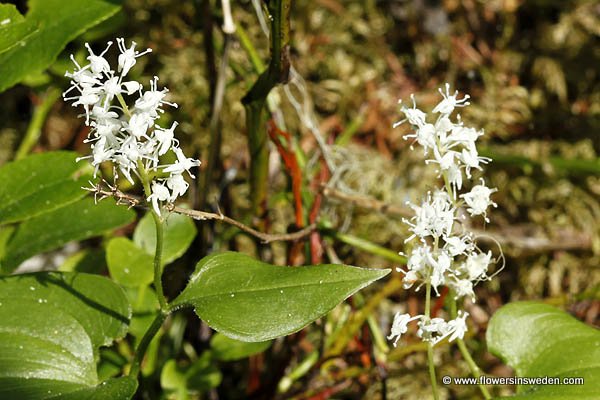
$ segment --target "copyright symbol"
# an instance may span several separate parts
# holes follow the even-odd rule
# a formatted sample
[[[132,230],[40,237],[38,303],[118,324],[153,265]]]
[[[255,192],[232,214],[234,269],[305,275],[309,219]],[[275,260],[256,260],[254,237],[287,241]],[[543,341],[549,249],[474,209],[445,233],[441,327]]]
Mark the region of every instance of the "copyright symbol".
[[[451,378],[448,376],[443,376],[442,380],[443,384],[447,385],[451,383]]]

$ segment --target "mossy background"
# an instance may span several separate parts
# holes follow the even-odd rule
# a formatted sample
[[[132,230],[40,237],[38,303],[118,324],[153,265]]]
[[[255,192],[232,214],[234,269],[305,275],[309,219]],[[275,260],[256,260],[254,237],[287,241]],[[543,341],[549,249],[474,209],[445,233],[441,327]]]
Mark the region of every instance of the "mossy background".
[[[473,226],[494,240],[481,240],[481,247],[497,251],[496,241],[502,245],[507,265],[494,281],[477,286],[478,303],[465,306],[473,317],[467,342],[483,370],[490,375],[514,375],[485,349],[485,328],[491,314],[506,302],[536,298],[563,308],[590,325],[600,326],[600,93],[599,66],[600,5],[593,1],[529,0],[362,1],[320,0],[293,2],[291,16],[291,60],[307,89],[308,109],[299,116],[280,86],[272,94],[297,153],[304,155],[303,186],[306,216],[319,189],[317,176],[321,168],[317,141],[300,119],[313,117],[326,144],[328,160],[335,167],[327,187],[356,201],[324,196],[319,219],[337,232],[365,239],[395,252],[405,250],[406,227],[402,222],[404,202],[417,199],[438,183],[433,169],[424,165],[420,151],[413,151],[403,137],[408,127],[390,128],[401,117],[397,102],[415,92],[419,106],[429,111],[440,100],[436,89],[446,82],[472,97],[470,107],[460,111],[465,124],[486,129],[480,143],[481,153],[494,159],[483,174],[490,186],[499,188],[493,199],[499,206],[490,213],[491,224]],[[419,310],[422,294],[389,287],[402,276],[396,272],[389,282],[374,285],[295,338],[281,340],[263,354],[243,361],[221,365],[222,385],[191,398],[420,399],[430,396],[424,349],[411,334],[389,353],[378,342],[389,328],[394,311]],[[0,165],[12,158],[28,125],[37,100],[50,87],[68,87],[63,74],[69,52],[82,52],[84,41],[101,44],[117,35],[154,50],[141,60],[132,73],[145,81],[156,74],[170,90],[170,99],[180,105],[167,116],[180,122],[177,135],[187,153],[206,160],[210,141],[211,98],[224,43],[220,1],[127,0],[121,12],[72,43],[50,70],[0,94]],[[221,209],[227,214],[251,223],[247,141],[242,99],[258,76],[245,49],[234,34],[230,48],[224,99],[219,126],[222,136],[217,165],[208,185],[194,185],[188,203],[197,207],[200,192],[207,192],[207,208]],[[200,238],[184,260],[179,262],[166,282],[168,292],[177,293],[192,262],[210,251],[230,249],[253,253],[279,264],[289,263],[293,245],[281,243],[262,249],[252,240],[218,224]],[[89,152],[83,141],[87,133],[75,109],[59,100],[48,114],[36,152],[65,149]],[[290,177],[276,149],[270,145],[268,227],[273,233],[296,229]],[[264,378],[270,374],[281,379],[303,363],[312,350],[322,348],[334,326],[345,324],[350,307],[359,316],[367,309],[376,323],[364,322],[346,338],[341,352],[326,358],[327,351],[283,393],[277,391],[277,380]],[[323,249],[322,261],[374,267],[396,267],[401,265],[324,233],[320,235]],[[268,63],[269,45],[250,1],[232,2],[234,22],[245,31],[263,62]],[[438,375],[467,376],[468,370],[456,348],[445,345],[437,351]],[[210,331],[189,316],[183,339],[199,352],[208,347]],[[443,398],[478,399],[477,387],[442,387]],[[156,374],[148,375],[139,398],[160,398],[160,386]],[[310,263],[310,252],[295,252],[294,263]],[[494,388],[496,395],[512,394],[513,387]],[[364,205],[388,204],[385,213]],[[206,41],[209,29],[212,33],[211,47]]]

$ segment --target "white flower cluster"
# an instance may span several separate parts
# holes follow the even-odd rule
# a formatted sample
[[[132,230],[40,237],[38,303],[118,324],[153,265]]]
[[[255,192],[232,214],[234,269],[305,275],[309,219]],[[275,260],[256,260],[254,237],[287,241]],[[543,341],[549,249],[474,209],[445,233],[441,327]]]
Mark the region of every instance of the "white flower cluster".
[[[67,71],[66,76],[71,78],[71,86],[63,95],[64,100],[73,100],[73,106],[83,106],[85,110],[86,124],[91,127],[87,142],[92,142],[92,155],[80,158],[90,158],[96,173],[101,163],[109,161],[133,184],[132,172],[140,178],[140,168],[146,173],[152,172],[156,175],[151,184],[151,193],[147,200],[152,202],[154,210],[160,215],[160,202],[173,202],[187,191],[189,185],[182,176],[185,171],[193,178],[190,168],[200,165],[200,161],[185,157],[174,136],[174,131],[178,124],[174,122],[168,129],[157,124],[163,111],[163,105],[178,106],[165,100],[168,89],[158,89],[158,78],[151,79],[149,90],[144,90],[143,85],[136,81],[127,81],[126,77],[131,68],[136,64],[136,59],[152,51],[151,50],[137,51],[135,41],[127,49],[123,38],[117,38],[117,46],[119,51],[117,72],[113,70],[104,56],[113,43],[109,41],[105,50],[97,56],[86,42],[89,64],[81,67],[71,54],[71,58],[76,67],[72,73]],[[174,164],[160,165],[159,157],[165,155],[169,150],[173,151],[178,159]],[[77,93],[68,97],[69,92]]]
[[[490,205],[496,206],[489,196],[497,190],[486,187],[483,179],[467,193],[459,194],[463,186],[463,178],[472,179],[472,169],[482,170],[481,165],[490,162],[489,158],[479,156],[475,142],[484,132],[464,126],[459,117],[455,123],[451,119],[451,115],[456,107],[468,106],[468,95],[461,99],[457,99],[458,91],[451,95],[447,83],[445,93],[440,89],[443,99],[432,111],[436,115],[434,124],[427,122],[427,115],[417,108],[413,95],[411,108],[401,107],[406,118],[393,126],[409,121],[415,133],[405,135],[405,139],[412,138],[423,147],[425,156],[430,156],[425,162],[438,164],[438,177],[443,178],[445,188],[428,193],[426,199],[419,205],[408,203],[415,215],[409,220],[404,220],[410,227],[412,234],[406,241],[418,238],[418,242],[408,256],[407,269],[403,280],[405,290],[418,283],[417,291],[423,284],[428,284],[439,296],[438,287],[446,286],[453,290],[456,299],[464,297],[475,299],[473,287],[477,282],[490,279],[488,269],[492,261],[492,252],[483,253],[475,246],[473,233],[465,232],[458,222],[458,211],[463,205],[471,216],[481,215],[488,223],[487,210]],[[436,343],[445,338],[453,339],[462,338],[467,328],[465,320],[469,314],[461,310],[456,319],[447,322],[441,318],[430,318],[425,315],[396,314],[389,339],[395,338],[394,346],[405,332],[410,321],[418,320],[418,336],[425,341]]]

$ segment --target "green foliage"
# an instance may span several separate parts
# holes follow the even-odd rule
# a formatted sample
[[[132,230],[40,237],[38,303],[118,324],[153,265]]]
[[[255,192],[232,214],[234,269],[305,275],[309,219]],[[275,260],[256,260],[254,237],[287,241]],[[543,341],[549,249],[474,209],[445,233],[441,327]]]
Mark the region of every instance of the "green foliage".
[[[137,338],[141,338],[151,324],[154,319],[159,306],[156,295],[153,289],[148,286],[142,286],[137,288],[126,288],[126,293],[132,307],[132,315],[129,332],[132,335]]]
[[[0,25],[0,55],[18,44],[18,41],[26,38],[36,31],[37,27],[25,20],[25,19],[13,4],[2,4],[0,7],[0,22],[9,21],[9,22]]]
[[[19,15],[13,5],[0,5],[0,18],[10,21],[0,27],[0,71],[0,91],[3,91],[23,80],[29,74],[40,72],[50,65],[67,43],[91,27],[106,19],[117,12],[120,8],[120,1],[102,0],[87,0],[84,7],[81,1],[73,0],[28,0],[29,10],[25,18]]]
[[[32,218],[36,216],[53,210],[75,201],[84,196],[86,192],[81,189],[91,178],[88,164],[84,162],[76,163],[77,154],[73,152],[59,151],[32,155],[22,160],[9,163],[0,168],[0,224],[12,223]]]
[[[162,261],[164,265],[168,264],[182,256],[191,244],[197,232],[196,228],[192,220],[188,217],[178,214],[169,214],[163,225],[164,231]],[[140,221],[136,228],[133,237],[134,243],[149,254],[154,255],[156,243],[156,230],[152,215],[151,213],[147,213]]]
[[[130,378],[115,379],[99,384],[96,369],[99,347],[108,345],[125,335],[131,312],[128,302],[121,288],[107,279],[96,275],[69,273],[37,273],[0,278],[0,398],[13,400],[68,399],[130,399],[138,384]]]
[[[124,286],[130,287],[134,287],[151,284],[153,280],[153,257],[134,244],[130,239],[119,237],[109,241],[106,251],[106,258],[111,277],[118,283]]]
[[[493,315],[487,333],[487,342],[490,351],[505,360],[507,364],[514,368],[518,376],[535,377],[584,377],[585,385],[560,385],[518,386],[518,395],[511,398],[564,400],[577,399],[585,400],[597,399],[600,395],[600,389],[597,384],[600,380],[600,330],[588,326],[562,311],[551,306],[533,302],[519,302],[506,305]]]
[[[389,270],[364,269],[343,265],[327,265],[296,267],[273,266],[256,260],[244,254],[233,252],[226,252],[208,256],[200,261],[187,286],[178,298],[173,301],[174,306],[192,305],[200,318],[213,328],[234,339],[251,342],[264,341],[295,332],[322,316],[342,301],[360,289],[388,274]]]
[[[175,393],[175,399],[179,400],[188,399],[188,392],[204,392],[219,385],[222,379],[221,373],[211,362],[210,353],[206,352],[198,360],[188,365],[178,365],[177,361],[172,359],[166,362],[162,370],[160,379],[162,388],[171,393]]]
[[[92,198],[87,198],[25,221],[19,226],[5,249],[5,256],[1,262],[1,270],[5,273],[12,272],[22,262],[30,257],[43,252],[55,249],[71,241],[85,239],[99,235],[108,230],[113,229],[131,222],[135,216],[134,212],[122,206],[117,206],[113,200],[105,200],[96,204]]]
[[[256,342],[245,342],[232,339],[220,333],[217,333],[211,337],[211,350],[215,359],[222,361],[232,361],[239,360],[264,351],[270,347],[272,341]]]

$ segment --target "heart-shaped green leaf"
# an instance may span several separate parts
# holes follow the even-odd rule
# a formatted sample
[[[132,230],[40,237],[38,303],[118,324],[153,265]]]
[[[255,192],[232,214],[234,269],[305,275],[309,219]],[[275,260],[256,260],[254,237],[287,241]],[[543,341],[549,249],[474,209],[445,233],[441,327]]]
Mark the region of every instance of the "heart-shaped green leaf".
[[[285,267],[266,264],[241,253],[227,252],[208,256],[200,261],[187,286],[178,298],[173,301],[174,306],[193,305],[196,312],[208,325],[234,339],[251,342],[264,341],[292,333],[297,331],[325,314],[342,301],[360,289],[388,274],[391,270],[366,269],[343,265],[326,265],[295,267]]]
[[[172,213],[166,216],[166,219],[163,224],[164,231],[163,236],[162,262],[165,266],[183,255],[193,241],[197,231],[193,221],[187,216]],[[143,249],[149,254],[154,255],[156,243],[156,230],[154,221],[151,213],[147,213],[140,221],[137,226],[133,236],[133,240],[136,245]]]
[[[73,202],[83,197],[87,193],[80,188],[86,185],[91,178],[88,164],[83,162],[76,163],[77,153],[60,151],[43,153],[29,156],[21,160],[9,163],[0,168],[0,224],[16,222],[34,217]]]
[[[103,383],[98,382],[96,363],[99,347],[111,344],[114,340],[125,336],[131,312],[128,302],[121,288],[106,278],[97,275],[68,273],[36,273],[0,278],[0,398],[13,400],[74,399],[130,399],[137,386],[136,381],[128,378],[110,380]]]
[[[0,49],[0,92],[18,83],[29,74],[41,71],[50,65],[67,43],[88,29],[116,13],[120,7],[119,0],[87,0],[83,3],[79,0],[29,0],[27,4],[29,9],[25,18],[14,16],[14,10],[2,9],[4,14],[12,13],[8,22],[4,22],[3,29],[10,30],[11,39],[18,41],[12,44],[5,39],[0,42],[5,47]],[[11,24],[20,24],[12,29]]]
[[[514,368],[519,377],[583,377],[585,383],[581,385],[523,385],[518,387],[518,395],[510,398],[561,400],[590,400],[600,398],[600,330],[590,327],[555,307],[535,302],[519,302],[506,305],[495,313],[490,322],[487,332],[487,342],[490,352],[502,358],[509,365]]]
[[[39,253],[55,249],[73,240],[81,240],[102,234],[104,232],[126,224],[134,220],[136,214],[125,207],[116,205],[113,200],[107,199],[96,204],[92,198],[86,198],[28,220],[22,223],[12,237],[5,250],[5,256],[0,262],[2,272],[7,273],[14,271],[24,260]]]
[[[107,246],[106,253],[107,262],[111,277],[118,283],[124,286],[131,287],[136,287],[152,283],[153,279],[153,257],[137,246],[129,239],[123,237],[119,237],[110,240]]]

